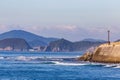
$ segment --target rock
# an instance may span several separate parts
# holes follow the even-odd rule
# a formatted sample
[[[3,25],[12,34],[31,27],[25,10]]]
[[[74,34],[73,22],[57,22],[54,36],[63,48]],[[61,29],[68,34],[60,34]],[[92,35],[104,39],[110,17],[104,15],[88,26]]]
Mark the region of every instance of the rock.
[[[90,61],[92,56],[92,54],[88,52],[86,53],[82,56],[79,58],[78,59],[78,60],[85,61]]]
[[[79,60],[90,61],[91,62],[95,62],[110,63],[120,63],[120,42],[114,42],[109,45],[108,43],[104,44],[101,45],[96,48],[93,53],[89,54],[91,53],[87,53],[80,57]]]

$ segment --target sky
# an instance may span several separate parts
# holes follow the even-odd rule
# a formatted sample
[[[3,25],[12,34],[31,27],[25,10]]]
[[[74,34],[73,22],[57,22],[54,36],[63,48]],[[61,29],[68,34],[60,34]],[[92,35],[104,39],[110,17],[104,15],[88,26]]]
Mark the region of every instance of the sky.
[[[119,31],[120,29],[120,0],[0,0],[0,33],[6,32],[12,30],[25,30],[36,34],[41,36],[50,37],[64,38],[73,41],[78,41],[87,38],[102,39],[107,40],[107,30],[110,30],[111,32],[111,40],[113,41],[119,39],[120,39]]]

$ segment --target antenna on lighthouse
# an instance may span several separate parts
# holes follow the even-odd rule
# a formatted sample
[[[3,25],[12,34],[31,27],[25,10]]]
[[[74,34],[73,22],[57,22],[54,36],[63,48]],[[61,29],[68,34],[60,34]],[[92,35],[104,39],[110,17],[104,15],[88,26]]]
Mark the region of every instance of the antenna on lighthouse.
[[[108,45],[110,45],[110,30],[108,30]]]

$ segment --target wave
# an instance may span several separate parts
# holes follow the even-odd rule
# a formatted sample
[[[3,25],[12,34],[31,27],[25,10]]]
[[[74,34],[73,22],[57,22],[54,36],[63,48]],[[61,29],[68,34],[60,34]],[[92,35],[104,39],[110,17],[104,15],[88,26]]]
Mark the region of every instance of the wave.
[[[79,66],[86,65],[88,64],[82,63],[76,63],[66,62],[62,62],[54,61],[53,63],[57,64],[55,65],[59,65],[72,66]]]
[[[116,67],[117,65],[112,64],[108,64],[103,67]]]
[[[120,68],[120,65],[117,66],[113,68]]]
[[[74,61],[74,59],[72,58],[54,58],[40,57],[32,56],[34,57],[28,56],[3,56],[5,57],[1,56],[0,59],[1,60],[6,60],[10,62],[11,64],[11,62],[16,63],[18,64],[22,62],[23,63],[32,63],[37,64],[35,63],[39,64],[37,63],[42,64],[50,64],[59,65],[72,66],[78,66],[87,65],[87,64]]]
[[[20,63],[25,63],[23,62],[27,63],[31,63],[44,64],[60,65],[69,66],[83,66],[98,67],[102,67],[111,68],[109,67],[114,68],[120,68],[120,64],[108,64],[96,63],[86,62],[76,61],[76,59],[74,58],[58,58],[46,57],[42,56],[44,57],[34,56],[0,56],[0,60],[2,61],[6,60],[10,62],[11,64],[13,60],[14,61],[13,64],[14,62],[19,64]]]
[[[54,62],[50,61],[42,61],[44,62],[40,62],[40,64],[56,64]]]
[[[73,61],[74,63],[75,59],[71,58],[58,58],[46,57],[42,56],[44,57],[41,57],[37,56],[39,57],[35,56],[0,56],[0,60],[5,61],[6,61],[6,60],[10,62],[15,61],[28,62],[32,62],[30,61],[35,62],[36,62],[36,61],[40,63],[40,64],[44,64],[45,62],[45,64],[50,63],[48,64],[52,63],[50,64],[55,64],[58,63],[54,61],[62,62],[63,60],[63,62],[66,61],[70,62]],[[67,65],[67,64],[66,63],[66,65]]]
[[[5,58],[1,56],[0,59],[1,60],[3,60]]]
[[[24,56],[19,56],[15,58],[15,60],[22,61],[30,61],[32,59]]]
[[[20,61],[39,61],[40,64],[49,64],[62,65],[71,66],[75,66],[86,65],[88,64],[82,63],[76,63],[73,61],[72,63],[71,60],[73,58],[68,58],[70,59],[66,58],[47,58],[33,57],[27,57],[23,56],[19,56],[15,58],[15,60]],[[66,61],[67,60],[67,63]]]
[[[0,56],[0,60],[7,60],[12,61],[10,60],[21,61],[62,61],[64,59],[60,58],[50,58],[42,57],[38,57],[34,56],[32,57],[28,56],[30,57],[26,56]]]
[[[120,64],[104,64],[104,67],[109,68],[120,68]]]

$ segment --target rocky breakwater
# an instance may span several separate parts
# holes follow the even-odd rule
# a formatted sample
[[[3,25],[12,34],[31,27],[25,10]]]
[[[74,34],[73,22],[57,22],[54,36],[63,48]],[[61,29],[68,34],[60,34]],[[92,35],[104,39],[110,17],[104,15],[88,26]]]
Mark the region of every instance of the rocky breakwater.
[[[78,59],[82,61],[98,62],[105,63],[120,63],[120,42],[115,42],[108,44],[109,43],[103,44],[99,46],[92,52],[86,52],[84,55],[79,58]]]

